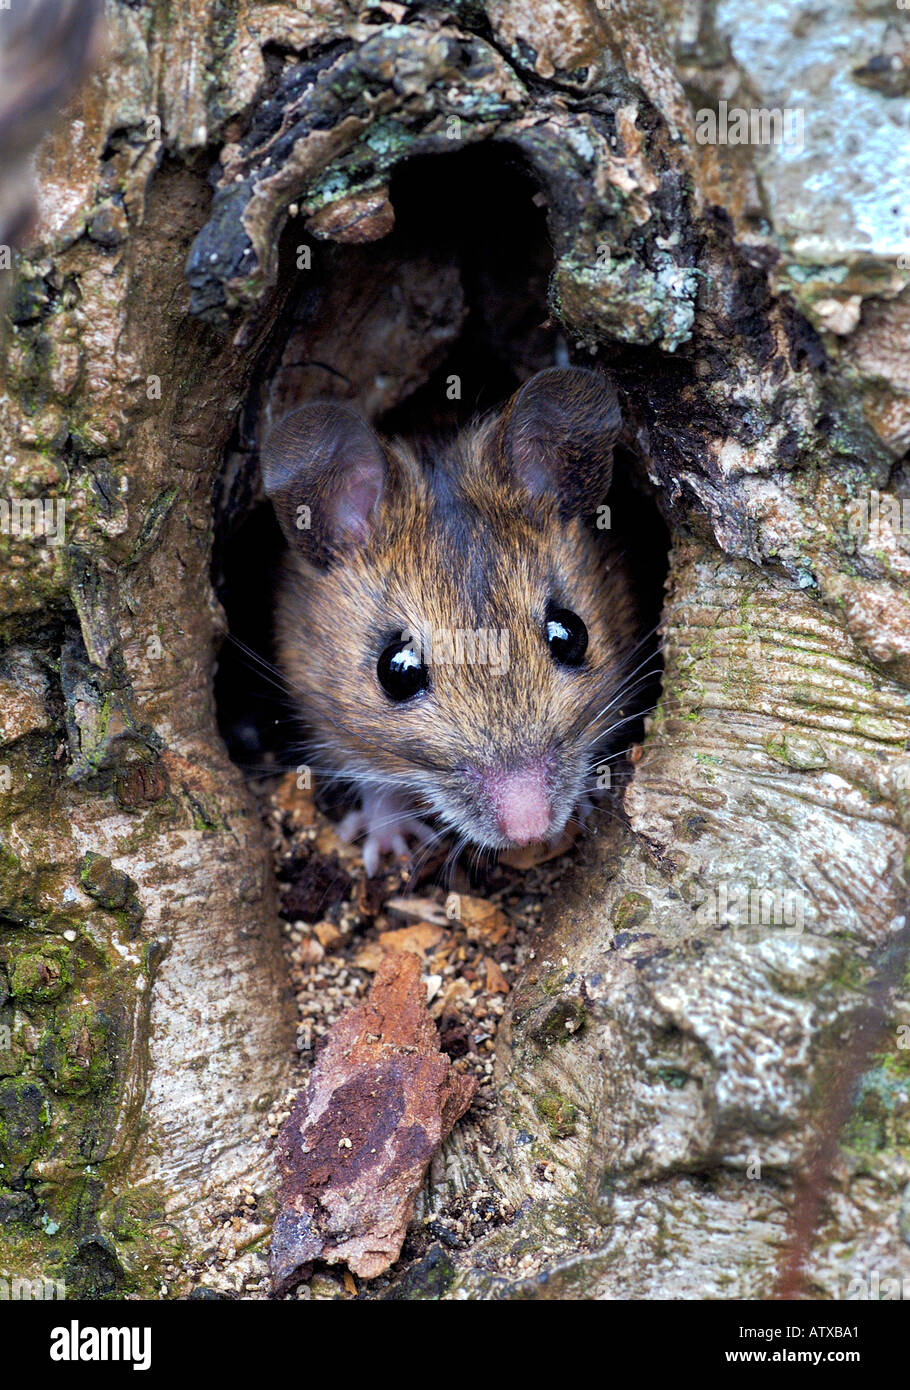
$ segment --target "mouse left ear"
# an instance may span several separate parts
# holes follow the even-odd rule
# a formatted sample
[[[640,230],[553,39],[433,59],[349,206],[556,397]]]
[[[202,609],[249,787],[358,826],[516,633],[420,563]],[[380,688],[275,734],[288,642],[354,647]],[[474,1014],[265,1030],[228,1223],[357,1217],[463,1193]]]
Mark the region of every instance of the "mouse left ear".
[[[316,566],[325,567],[342,552],[366,542],[387,483],[387,464],[382,444],[366,423],[349,408],[332,402],[316,402],[295,408],[276,423],[263,441],[260,458],[264,490],[270,498],[287,541]]]
[[[562,518],[583,515],[604,500],[612,475],[613,446],[621,428],[621,415],[615,388],[606,376],[585,368],[550,368],[535,375],[508,401],[499,428],[499,460],[506,473],[534,498],[555,494]]]

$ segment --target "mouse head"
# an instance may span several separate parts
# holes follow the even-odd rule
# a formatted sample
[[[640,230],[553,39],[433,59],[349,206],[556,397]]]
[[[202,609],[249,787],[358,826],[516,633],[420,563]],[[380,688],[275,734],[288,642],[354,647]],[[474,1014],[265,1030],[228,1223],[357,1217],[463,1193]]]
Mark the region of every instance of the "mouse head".
[[[584,793],[592,754],[602,753],[613,714],[608,707],[626,675],[638,620],[618,550],[595,524],[604,513],[620,416],[614,389],[602,375],[581,369],[553,370],[537,374],[510,399],[501,415],[419,454],[400,442],[384,443],[353,412],[332,402],[299,407],[272,429],[261,454],[264,482],[291,548],[291,565],[279,607],[279,644],[283,667],[329,762],[372,792],[405,792],[423,799],[442,820],[474,843],[501,847],[557,837]]]

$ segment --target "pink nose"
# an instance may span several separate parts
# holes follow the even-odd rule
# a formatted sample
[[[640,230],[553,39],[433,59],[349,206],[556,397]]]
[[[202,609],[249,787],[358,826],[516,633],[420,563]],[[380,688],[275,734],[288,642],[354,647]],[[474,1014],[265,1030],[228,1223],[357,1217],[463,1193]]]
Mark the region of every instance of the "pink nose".
[[[526,845],[543,839],[550,825],[551,813],[550,799],[543,770],[540,765],[532,765],[517,771],[497,774],[488,779],[487,788],[501,833],[517,845]]]

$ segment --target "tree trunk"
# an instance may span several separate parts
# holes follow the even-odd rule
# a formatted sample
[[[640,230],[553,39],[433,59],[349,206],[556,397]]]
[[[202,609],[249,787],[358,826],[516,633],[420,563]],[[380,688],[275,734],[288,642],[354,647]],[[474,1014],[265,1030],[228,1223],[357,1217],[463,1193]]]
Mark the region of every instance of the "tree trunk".
[[[910,432],[910,264],[898,166],[910,105],[887,57],[907,52],[889,8],[790,6],[775,38],[737,6],[582,0],[416,6],[193,1],[179,7],[111,4],[106,55],[38,158],[39,221],[17,260],[0,413],[5,498],[65,500],[65,537],[0,534],[2,737],[0,952],[0,1253],[11,1270],[65,1278],[72,1293],[157,1292],[171,1262],[196,1260],[208,1239],[204,1204],[269,1192],[264,1113],[288,1086],[293,1026],[265,839],[252,801],[217,732],[212,678],[224,621],[210,578],[213,551],[260,499],[254,458],[261,421],[292,398],[332,390],[386,417],[450,367],[466,332],[522,378],[566,349],[615,373],[625,406],[624,450],[671,531],[663,695],[623,804],[627,822],[602,820],[514,998],[498,1044],[496,1113],[459,1125],[432,1168],[426,1214],[479,1185],[517,1215],[464,1253],[435,1247],[382,1291],[392,1297],[759,1297],[788,1277],[827,1297],[874,1270],[909,1274],[910,1020],[898,997],[906,968],[904,865],[910,780],[910,547],[881,507],[902,492]],[[458,184],[484,273],[473,292],[445,245],[428,254],[394,230],[415,161],[448,157],[473,150]],[[503,231],[483,202],[498,169],[517,166],[537,190]],[[721,121],[784,109],[779,137],[735,144]],[[529,229],[539,215],[553,259],[545,266]],[[821,50],[852,96],[835,100]],[[550,331],[537,313],[548,269]]]

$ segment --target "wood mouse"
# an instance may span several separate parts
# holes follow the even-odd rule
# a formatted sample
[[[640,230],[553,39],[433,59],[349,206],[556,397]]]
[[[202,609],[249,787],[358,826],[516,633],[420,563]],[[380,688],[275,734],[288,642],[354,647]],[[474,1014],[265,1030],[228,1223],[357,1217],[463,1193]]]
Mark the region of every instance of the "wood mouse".
[[[405,854],[409,838],[430,839],[427,815],[465,844],[496,849],[558,839],[571,817],[589,807],[593,765],[603,761],[614,744],[641,634],[638,606],[621,544],[595,522],[605,517],[614,443],[622,421],[615,391],[607,378],[589,369],[553,367],[529,379],[496,415],[466,428],[444,445],[382,440],[349,407],[333,402],[309,403],[289,411],[268,433],[261,451],[263,482],[291,548],[276,610],[279,663],[313,737],[312,751],[360,791],[361,805],[340,826],[345,839],[365,834],[363,861],[372,876],[386,850]]]

